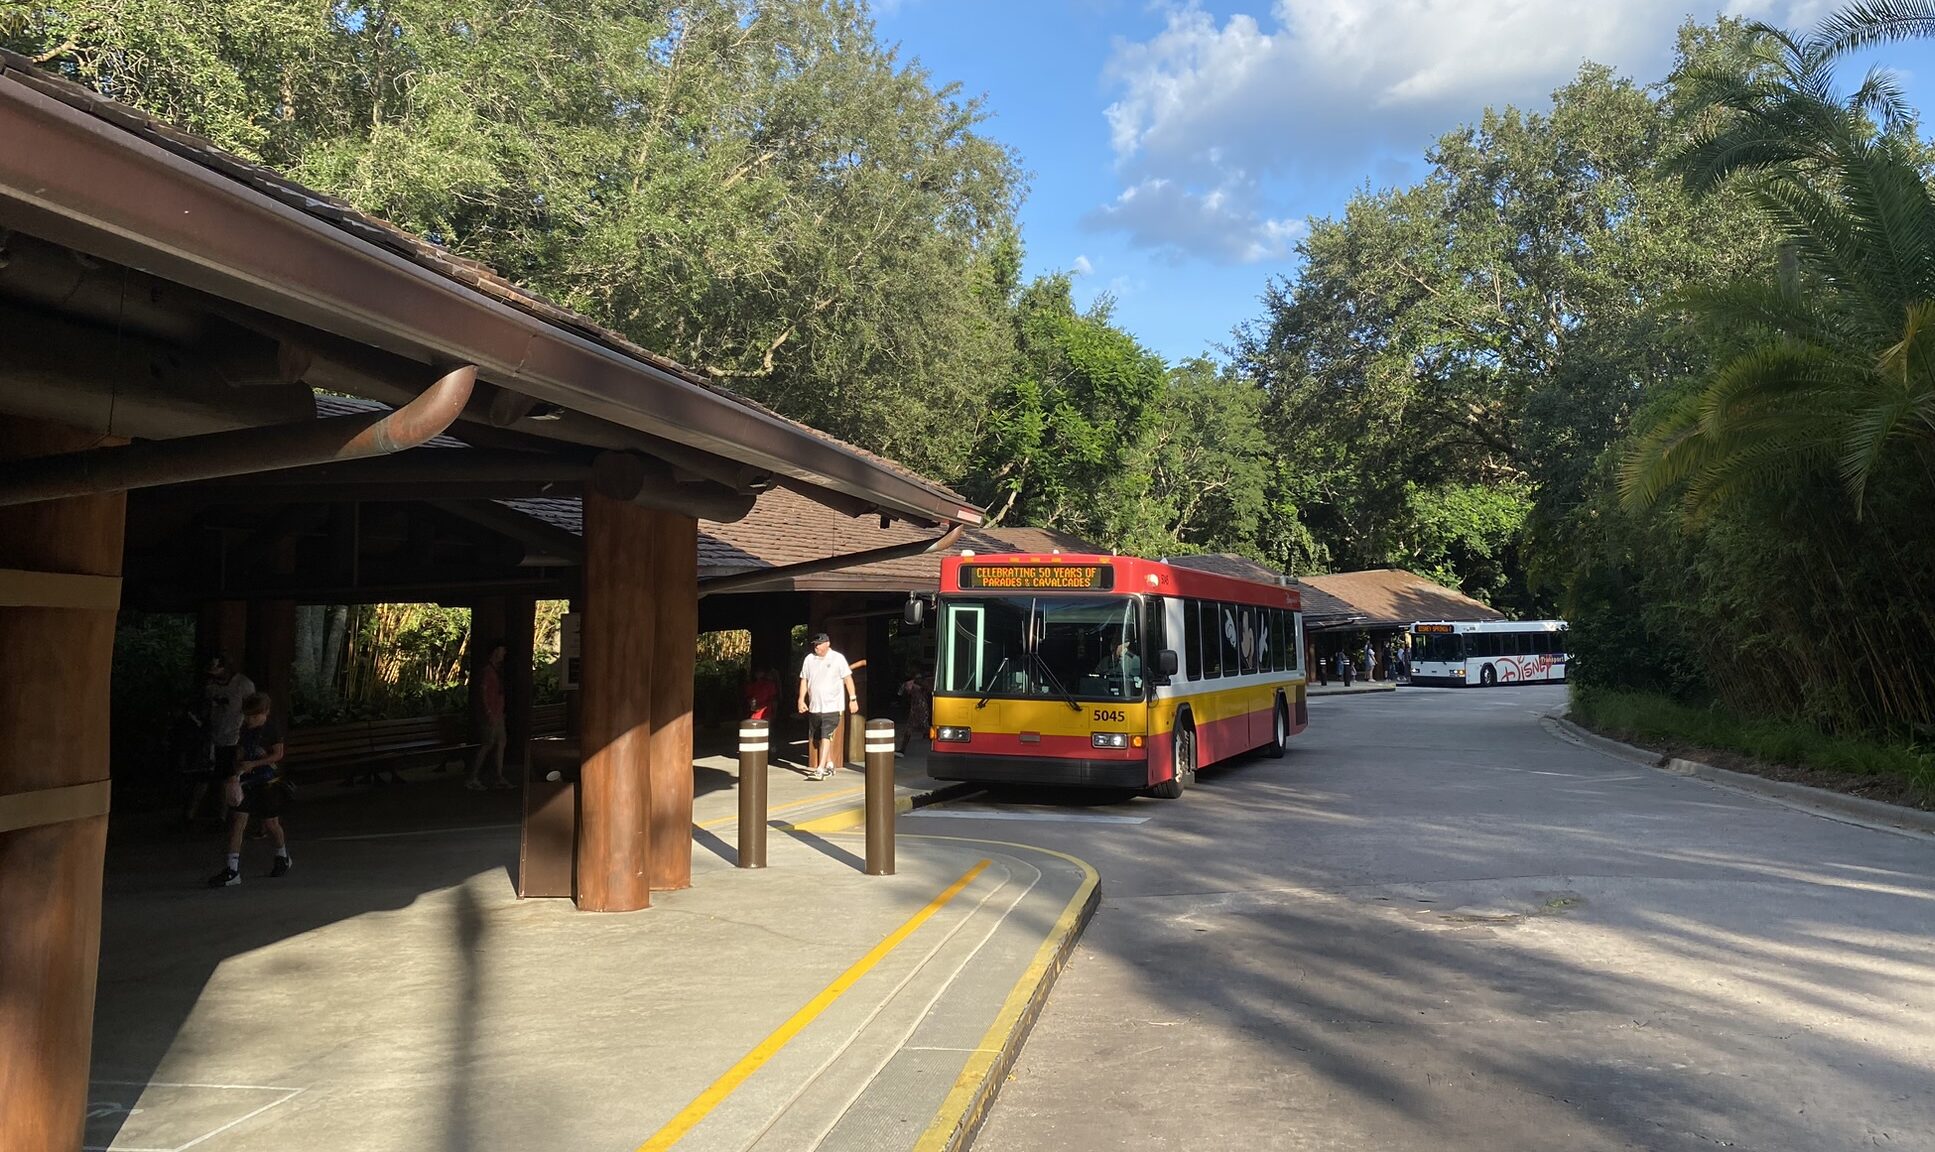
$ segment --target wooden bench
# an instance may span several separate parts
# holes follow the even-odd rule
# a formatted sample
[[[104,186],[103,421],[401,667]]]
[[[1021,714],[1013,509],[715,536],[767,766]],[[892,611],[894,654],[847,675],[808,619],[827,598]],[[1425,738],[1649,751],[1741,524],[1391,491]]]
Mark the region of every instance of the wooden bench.
[[[346,784],[366,774],[374,781],[380,769],[387,768],[394,781],[400,769],[407,766],[440,765],[464,758],[479,745],[470,733],[468,719],[463,713],[389,720],[361,721],[303,729],[289,733],[285,740],[285,769],[294,776],[341,773]]]

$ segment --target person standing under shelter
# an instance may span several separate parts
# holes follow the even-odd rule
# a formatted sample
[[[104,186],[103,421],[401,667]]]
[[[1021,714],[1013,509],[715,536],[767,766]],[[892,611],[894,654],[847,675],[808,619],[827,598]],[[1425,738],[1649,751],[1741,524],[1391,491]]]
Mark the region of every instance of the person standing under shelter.
[[[809,756],[813,763],[806,779],[823,780],[831,776],[840,763],[835,756],[835,737],[843,710],[857,714],[859,706],[851,668],[843,654],[832,650],[830,637],[824,632],[813,635],[800,672],[797,702],[798,711],[808,717]]]
[[[480,695],[483,709],[481,741],[473,759],[465,786],[472,790],[482,790],[489,786],[507,790],[513,786],[505,774],[504,760],[507,743],[505,690],[502,671],[507,652],[506,644],[494,641],[488,648],[485,662],[478,674],[481,678]],[[493,757],[495,771],[493,784],[487,786],[483,779],[483,768],[486,757]]]
[[[285,832],[280,819],[289,788],[281,778],[285,745],[280,723],[271,718],[271,700],[266,694],[251,693],[241,705],[243,717],[239,725],[237,755],[231,771],[222,781],[230,808],[226,865],[208,880],[209,887],[235,886],[241,884],[240,853],[246,828],[251,816],[259,822],[274,843],[275,856],[269,876],[275,879],[287,875],[291,867]]]
[[[218,652],[210,654],[204,683],[205,731],[212,753],[211,781],[219,785],[235,775],[240,737],[244,719],[244,702],[257,691],[251,680],[234,668],[225,654]],[[191,811],[200,804],[199,793],[191,805]]]
[[[925,738],[931,720],[931,686],[926,676],[914,672],[899,687],[898,694],[907,701],[905,718],[896,752],[896,757],[904,757],[912,741],[917,734]]]

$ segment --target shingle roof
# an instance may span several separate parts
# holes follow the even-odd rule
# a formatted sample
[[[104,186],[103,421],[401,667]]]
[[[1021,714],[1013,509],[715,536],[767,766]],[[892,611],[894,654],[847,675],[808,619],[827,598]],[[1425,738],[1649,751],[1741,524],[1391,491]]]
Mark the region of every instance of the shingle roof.
[[[1163,562],[1173,566],[1215,573],[1242,579],[1267,582],[1281,582],[1287,579],[1286,575],[1258,561],[1232,553],[1183,554],[1164,558]]]
[[[699,521],[698,560],[701,580],[933,539],[936,533],[895,522],[884,528],[872,517],[851,518],[784,488],[762,492],[748,516],[734,523]],[[920,590],[938,585],[940,553],[927,553],[797,577],[792,584],[798,590]],[[1092,544],[1062,533],[1033,528],[967,529],[954,547],[990,553],[1005,552],[1093,551]],[[581,505],[576,498],[503,500],[505,505],[548,524],[581,535]]]
[[[1306,590],[1306,597],[1313,590],[1334,598],[1372,627],[1406,626],[1425,620],[1503,620],[1505,615],[1473,598],[1414,573],[1398,569],[1371,570],[1302,577],[1299,582]]]

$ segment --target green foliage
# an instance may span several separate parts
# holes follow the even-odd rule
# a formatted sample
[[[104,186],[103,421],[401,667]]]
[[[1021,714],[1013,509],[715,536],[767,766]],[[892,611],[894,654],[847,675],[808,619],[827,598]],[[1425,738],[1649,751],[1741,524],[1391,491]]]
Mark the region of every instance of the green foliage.
[[[1278,516],[1270,552],[1343,566],[1420,565],[1521,613],[1546,610],[1551,590],[1535,588],[1535,572],[1557,568],[1548,537],[1580,501],[1591,462],[1620,432],[1644,393],[1699,357],[1697,342],[1662,315],[1659,305],[1688,286],[1734,275],[1767,252],[1766,231],[1735,197],[1695,203],[1657,163],[1673,137],[1664,97],[1588,64],[1543,113],[1489,109],[1478,124],[1444,136],[1430,154],[1433,172],[1415,187],[1359,193],[1339,218],[1313,221],[1298,274],[1270,286],[1266,315],[1239,335],[1240,364],[1267,388],[1269,422],[1283,464],[1273,503],[1293,510],[1311,543],[1295,542]],[[1482,513],[1452,493],[1514,492],[1529,506],[1517,526],[1496,519],[1514,500]],[[1481,520],[1500,529],[1474,550],[1473,526]],[[1532,536],[1530,550],[1510,538]]]
[[[1741,717],[1716,707],[1698,707],[1656,694],[1576,686],[1572,693],[1573,716],[1591,729],[1646,744],[1671,745],[1735,752],[1770,764],[1797,766],[1854,777],[1892,778],[1909,784],[1922,799],[1935,799],[1935,753],[1912,744],[1828,734],[1802,721]]]
[[[1533,501],[1530,486],[1523,483],[1508,482],[1496,485],[1444,485],[1429,489],[1411,485],[1407,491],[1407,535],[1400,539],[1395,557],[1398,565],[1486,600],[1503,601],[1516,568],[1516,552]]]
[[[991,520],[1057,527],[1111,548],[1122,548],[1145,531],[1145,512],[1137,500],[1152,482],[1147,440],[1166,375],[1163,362],[1112,323],[1106,298],[1086,313],[1076,310],[1068,277],[1041,277],[1022,292],[1013,311],[1020,362],[1009,383],[998,392],[968,494],[995,509]]]
[[[1775,481],[1799,460],[1833,464],[1858,509],[1873,477],[1898,447],[1923,468],[1935,459],[1935,374],[1928,348],[1935,319],[1935,202],[1924,179],[1913,118],[1891,76],[1878,70],[1845,99],[1833,94],[1832,66],[1847,43],[1863,41],[1856,13],[1850,11],[1810,38],[1798,38],[1761,24],[1747,28],[1733,56],[1686,71],[1683,112],[1693,128],[1670,165],[1698,195],[1736,186],[1780,232],[1788,265],[1778,283],[1704,295],[1693,301],[1708,325],[1746,334],[1745,345],[1659,417],[1632,446],[1621,480],[1629,499],[1643,506],[1678,488],[1694,520],[1719,504]]]
[[[1018,263],[1013,223],[1020,176],[1012,153],[978,132],[982,109],[879,44],[863,5],[846,0],[592,0],[564,5],[551,0],[361,0],[330,6],[283,0],[62,0],[29,8],[22,27],[0,28],[0,44],[437,241],[782,411],[948,481],[961,477],[987,411],[987,381],[1007,375],[1014,351],[1005,319]]]

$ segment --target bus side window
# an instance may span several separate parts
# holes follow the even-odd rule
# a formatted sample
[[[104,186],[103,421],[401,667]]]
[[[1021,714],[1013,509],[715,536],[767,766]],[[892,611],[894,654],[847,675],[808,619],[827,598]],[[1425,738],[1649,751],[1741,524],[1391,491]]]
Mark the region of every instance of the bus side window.
[[[1241,671],[1245,674],[1254,674],[1258,669],[1259,639],[1256,627],[1256,614],[1254,609],[1246,606],[1239,610],[1237,629],[1239,656],[1241,663]]]
[[[1227,676],[1240,675],[1242,666],[1240,647],[1241,627],[1236,606],[1226,603],[1219,606],[1219,624],[1217,632],[1222,642],[1222,673]]]
[[[1203,679],[1203,668],[1199,602],[1192,599],[1182,601],[1183,623],[1183,652],[1187,680],[1194,681]]]
[[[1205,678],[1210,679],[1220,678],[1223,674],[1222,665],[1223,644],[1219,637],[1219,625],[1218,606],[1214,602],[1204,601],[1199,603],[1199,612],[1202,628],[1202,648]]]
[[[1288,615],[1286,610],[1278,608],[1270,610],[1272,638],[1273,664],[1272,670],[1279,672],[1286,671],[1293,667],[1294,659],[1292,652],[1293,641],[1286,626]]]

